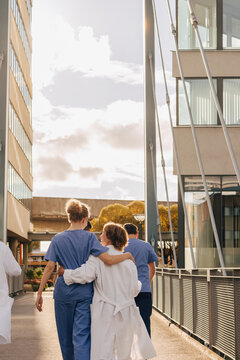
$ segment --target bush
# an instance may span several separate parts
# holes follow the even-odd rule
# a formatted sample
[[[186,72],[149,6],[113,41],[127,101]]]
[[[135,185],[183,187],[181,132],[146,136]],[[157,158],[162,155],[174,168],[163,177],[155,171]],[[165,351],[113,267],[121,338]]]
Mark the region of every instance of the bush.
[[[29,279],[33,279],[35,277],[34,272],[32,269],[27,269],[25,272],[25,274],[28,280]]]
[[[41,279],[43,274],[43,268],[41,267],[37,268],[36,268],[34,272],[35,278]]]

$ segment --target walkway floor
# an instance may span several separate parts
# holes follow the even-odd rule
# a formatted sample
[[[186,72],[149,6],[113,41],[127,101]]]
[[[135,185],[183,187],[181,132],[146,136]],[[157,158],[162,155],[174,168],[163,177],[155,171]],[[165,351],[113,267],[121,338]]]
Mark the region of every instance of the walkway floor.
[[[60,349],[58,342],[54,318],[54,311],[51,291],[44,293],[44,308],[42,313],[38,313],[34,305],[36,295],[33,292],[18,296],[15,301],[12,314],[12,344],[8,345],[0,345],[0,360],[58,360],[62,360]],[[173,325],[169,326],[169,322],[154,310],[152,318],[152,339],[158,355],[154,360],[196,360],[219,359],[215,354],[187,336],[180,335],[180,331]]]

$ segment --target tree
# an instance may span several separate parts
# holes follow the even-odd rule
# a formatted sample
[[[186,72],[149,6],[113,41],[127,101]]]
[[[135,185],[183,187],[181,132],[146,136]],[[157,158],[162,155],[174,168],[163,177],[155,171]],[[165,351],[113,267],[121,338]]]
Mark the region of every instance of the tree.
[[[98,218],[94,218],[91,222],[92,227],[91,231],[95,232],[102,231],[103,227],[106,223],[111,221],[116,223],[123,224],[129,222],[133,223],[138,226],[138,222],[134,218],[133,214],[140,214],[144,213],[145,206],[143,201],[133,201],[126,206],[118,203],[112,204],[107,206],[102,209]],[[161,228],[162,232],[166,232],[170,231],[170,227],[168,213],[168,207],[161,205],[158,206],[161,223]],[[170,206],[171,217],[172,219],[173,231],[177,231],[178,227],[178,205],[176,204]],[[143,231],[145,227],[143,222]]]

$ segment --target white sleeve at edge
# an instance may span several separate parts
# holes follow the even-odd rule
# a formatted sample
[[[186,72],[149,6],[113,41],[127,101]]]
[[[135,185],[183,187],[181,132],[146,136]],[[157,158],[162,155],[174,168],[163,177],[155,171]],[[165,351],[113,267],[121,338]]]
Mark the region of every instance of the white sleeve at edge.
[[[10,249],[6,246],[5,256],[4,263],[4,268],[7,274],[11,276],[17,276],[21,275],[22,270],[21,269],[21,268],[14,257]]]

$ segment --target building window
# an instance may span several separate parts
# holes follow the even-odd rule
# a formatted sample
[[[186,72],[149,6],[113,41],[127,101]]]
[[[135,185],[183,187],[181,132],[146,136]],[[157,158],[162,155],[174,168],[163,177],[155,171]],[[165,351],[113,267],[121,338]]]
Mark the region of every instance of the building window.
[[[204,49],[240,48],[240,4],[239,0],[192,0],[192,5],[196,16],[198,20],[198,27]],[[199,47],[197,38],[196,38],[194,30],[191,23],[187,0],[178,0],[178,44],[180,49],[195,49]],[[217,14],[221,14],[218,18],[222,19],[217,26]]]
[[[30,113],[30,122],[31,120],[31,98],[23,75],[18,61],[16,55],[12,46],[12,44],[10,44],[10,67],[12,71],[16,81],[21,93],[28,110]]]
[[[11,0],[11,6],[12,10],[15,20],[24,48],[28,59],[29,63],[31,63],[31,52],[26,32],[22,18],[18,5],[17,0]]]
[[[231,125],[240,125],[240,79],[223,79],[223,114],[226,124]]]
[[[194,124],[197,125],[217,125],[217,111],[212,97],[209,83],[207,79],[185,79],[186,86],[189,100],[192,112]],[[180,79],[178,82],[178,125],[190,125],[189,115],[187,108],[186,101],[183,89],[182,81]],[[216,80],[214,80],[215,87],[216,89],[217,84]]]
[[[240,4],[239,0],[223,0],[223,34],[222,38],[223,44],[223,48],[240,48]]]
[[[32,145],[23,127],[21,122],[16,113],[11,103],[9,103],[9,128],[13,134],[23,151],[30,163],[30,170],[32,173]]]
[[[204,48],[215,49],[217,45],[217,34],[216,11],[216,0],[196,0],[192,2],[193,8],[197,18],[198,19],[199,31],[203,44]],[[195,32],[192,26],[188,7],[187,0],[178,0],[178,44],[180,49],[194,49],[199,48],[198,41],[195,35]]]
[[[8,191],[18,200],[30,210],[31,209],[31,205],[32,193],[28,186],[26,184],[10,163],[8,163]]]
[[[235,176],[206,176],[207,185],[215,219],[220,242],[223,249],[224,260],[226,266],[233,266],[240,262],[240,252],[234,253],[235,248],[240,248],[240,187]],[[205,253],[207,248],[216,248],[214,236],[210,219],[208,207],[205,194],[201,176],[186,176],[184,179],[184,196],[186,204],[189,222],[193,243],[193,247],[199,249],[204,249]],[[187,236],[185,235],[185,247],[189,249],[189,242]],[[185,221],[185,234],[187,233]]]
[[[192,112],[194,124],[200,126],[216,125],[220,124],[217,117],[217,111],[211,92],[209,83],[207,79],[185,79],[186,86]],[[240,79],[237,78],[233,79],[219,78],[218,79],[214,79],[215,89],[217,89],[218,97],[223,111],[223,115],[226,125],[240,125]],[[185,98],[181,79],[178,80],[178,125],[190,125],[190,122]]]

